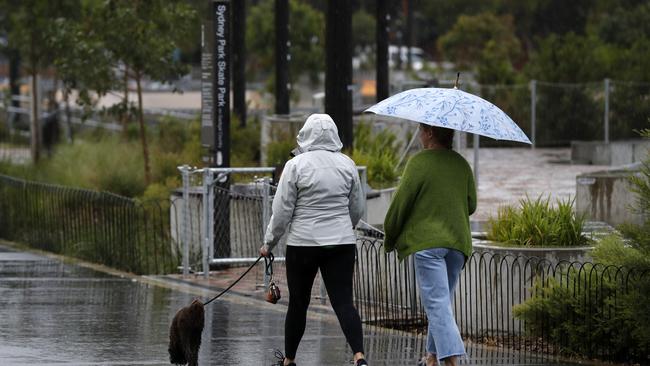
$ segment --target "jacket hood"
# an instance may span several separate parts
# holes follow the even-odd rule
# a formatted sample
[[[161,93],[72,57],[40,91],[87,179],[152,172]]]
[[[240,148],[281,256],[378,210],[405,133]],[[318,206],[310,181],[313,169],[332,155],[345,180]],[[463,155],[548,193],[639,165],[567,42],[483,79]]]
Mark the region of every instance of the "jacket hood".
[[[332,119],[328,114],[312,114],[307,119],[304,125],[299,132],[297,138],[297,142],[302,152],[317,150],[324,150],[336,152],[341,150],[343,145],[339,137],[336,125]]]

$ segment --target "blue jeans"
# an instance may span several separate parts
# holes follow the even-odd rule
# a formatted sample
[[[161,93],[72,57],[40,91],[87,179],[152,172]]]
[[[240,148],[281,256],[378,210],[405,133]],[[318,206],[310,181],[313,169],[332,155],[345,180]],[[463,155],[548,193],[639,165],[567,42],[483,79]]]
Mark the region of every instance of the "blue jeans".
[[[457,250],[444,248],[431,248],[414,253],[416,275],[420,289],[421,300],[426,312],[428,320],[427,351],[441,360],[451,356],[460,356],[465,355],[465,349],[452,309],[453,292],[465,260],[463,253]]]

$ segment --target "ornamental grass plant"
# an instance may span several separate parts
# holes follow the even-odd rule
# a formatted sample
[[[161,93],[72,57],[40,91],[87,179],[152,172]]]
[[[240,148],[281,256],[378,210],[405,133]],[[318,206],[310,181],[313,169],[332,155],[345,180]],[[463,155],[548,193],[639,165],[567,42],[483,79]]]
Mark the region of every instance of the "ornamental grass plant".
[[[399,172],[397,168],[401,144],[398,140],[397,136],[390,129],[383,129],[374,133],[371,123],[362,121],[355,126],[355,138],[353,151],[349,154],[358,166],[367,166],[368,184],[374,188],[382,188],[391,187],[396,185]]]
[[[550,198],[543,199],[540,195],[537,199],[526,198],[519,201],[519,207],[506,206],[499,209],[496,217],[490,217],[488,224],[489,230],[487,234],[488,240],[499,242],[509,245],[532,247],[573,247],[587,245],[590,240],[582,233],[585,221],[583,216],[574,213],[574,199],[558,200],[555,205],[551,205]]]
[[[546,339],[560,354],[573,357],[617,361],[629,364],[650,364],[650,263],[650,150],[639,171],[630,177],[630,191],[636,194],[637,201],[635,206],[630,208],[646,218],[641,225],[628,224],[618,227],[619,233],[615,233],[600,240],[591,253],[592,261],[583,264],[573,263],[559,264],[554,270],[554,277],[548,279],[548,274],[541,273],[535,276],[529,299],[513,308],[513,316],[524,323],[524,332],[534,340]],[[513,207],[503,210],[494,222],[491,233],[515,238],[513,227],[517,226]],[[544,211],[549,202],[538,200],[521,206],[534,206],[540,211]],[[650,138],[650,129],[639,132],[643,137]]]

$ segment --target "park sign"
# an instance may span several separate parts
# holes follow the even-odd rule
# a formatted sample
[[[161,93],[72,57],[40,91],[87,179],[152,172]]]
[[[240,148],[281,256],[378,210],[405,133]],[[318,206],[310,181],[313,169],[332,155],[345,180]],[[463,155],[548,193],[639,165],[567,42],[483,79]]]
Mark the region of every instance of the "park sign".
[[[203,149],[203,162],[210,167],[230,167],[230,19],[231,5],[229,1],[221,0],[210,2],[210,20],[204,24],[202,33],[201,86],[201,142]]]

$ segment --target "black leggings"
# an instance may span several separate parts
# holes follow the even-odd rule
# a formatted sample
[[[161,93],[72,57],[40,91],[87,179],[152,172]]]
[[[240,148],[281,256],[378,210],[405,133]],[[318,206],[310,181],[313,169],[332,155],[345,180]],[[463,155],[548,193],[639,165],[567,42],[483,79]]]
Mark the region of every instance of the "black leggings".
[[[359,315],[353,304],[352,288],[355,259],[355,244],[317,247],[309,247],[287,246],[286,253],[286,269],[289,294],[289,305],[285,323],[285,353],[287,358],[291,359],[295,358],[298,346],[304,333],[306,324],[306,315],[310,300],[312,287],[317,271],[320,269],[330,300],[346,338],[354,353],[363,352],[363,338],[361,322]]]

